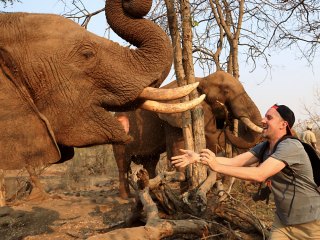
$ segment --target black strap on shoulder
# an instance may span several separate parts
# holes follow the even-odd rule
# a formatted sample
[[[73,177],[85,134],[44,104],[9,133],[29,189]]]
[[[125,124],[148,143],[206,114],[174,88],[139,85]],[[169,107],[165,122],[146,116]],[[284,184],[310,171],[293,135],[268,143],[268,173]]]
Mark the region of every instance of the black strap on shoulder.
[[[263,162],[263,157],[265,153],[269,146],[269,142],[267,141],[266,140],[263,144],[263,145],[260,150],[260,152],[259,152],[257,157],[258,157],[260,163]],[[279,139],[276,143],[273,149],[273,150],[270,155],[274,153],[279,143],[287,138],[293,138],[298,139],[292,136],[286,135],[285,135]]]
[[[279,139],[275,145],[272,152],[273,153],[275,152],[277,147],[280,142],[288,138],[297,140],[303,145],[304,149],[308,155],[310,161],[312,166],[313,174],[315,183],[320,187],[320,175],[318,171],[319,171],[320,167],[320,159],[315,149],[310,145],[293,136],[287,135],[285,135]],[[260,162],[262,162],[263,156],[269,145],[269,143],[267,142],[265,142],[257,156]]]
[[[267,141],[266,141],[261,144],[263,144],[257,156],[258,160],[259,158],[259,163],[262,163],[263,161],[263,157],[269,146],[269,142]]]
[[[286,138],[290,138],[297,139],[303,145],[304,149],[308,155],[312,167],[314,180],[317,185],[318,186],[320,187],[320,176],[319,172],[320,166],[320,159],[316,151],[310,144],[306,143],[295,137],[291,136],[287,136]],[[318,190],[319,188],[317,189]]]

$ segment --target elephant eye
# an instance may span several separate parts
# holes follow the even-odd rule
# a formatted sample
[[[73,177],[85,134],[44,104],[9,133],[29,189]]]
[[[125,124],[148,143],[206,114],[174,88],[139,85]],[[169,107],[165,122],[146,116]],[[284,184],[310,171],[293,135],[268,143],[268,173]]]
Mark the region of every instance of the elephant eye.
[[[85,59],[89,59],[93,57],[94,56],[94,52],[89,50],[86,50],[82,52],[82,56],[83,55]]]

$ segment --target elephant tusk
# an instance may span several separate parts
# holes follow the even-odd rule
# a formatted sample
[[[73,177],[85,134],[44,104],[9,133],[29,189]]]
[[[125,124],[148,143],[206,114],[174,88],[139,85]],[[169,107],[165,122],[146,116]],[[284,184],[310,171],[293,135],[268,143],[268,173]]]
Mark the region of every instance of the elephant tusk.
[[[252,122],[249,118],[243,117],[241,117],[240,120],[249,128],[253,131],[257,132],[258,133],[262,133],[263,129]]]
[[[139,96],[139,98],[150,100],[173,100],[178,99],[187,95],[193,90],[196,89],[199,84],[199,81],[195,83],[189,84],[184,86],[173,88],[158,88],[146,87]]]
[[[187,102],[179,103],[161,103],[154,101],[150,100],[146,100],[140,107],[142,109],[144,109],[150,111],[161,113],[177,113],[186,111],[193,108],[202,102],[205,98],[205,94],[202,94],[201,96],[197,98]]]

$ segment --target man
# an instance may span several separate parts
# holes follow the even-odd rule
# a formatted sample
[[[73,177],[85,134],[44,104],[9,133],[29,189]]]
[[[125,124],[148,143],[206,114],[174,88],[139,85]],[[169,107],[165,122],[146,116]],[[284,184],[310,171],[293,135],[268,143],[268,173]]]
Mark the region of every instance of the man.
[[[302,144],[296,139],[287,138],[279,143],[274,152],[273,149],[279,139],[286,135],[292,135],[291,130],[295,120],[294,114],[286,105],[273,105],[267,112],[262,120],[263,130],[262,136],[267,140],[268,144],[261,161],[258,158],[260,151],[266,142],[258,144],[249,151],[232,158],[216,157],[214,153],[207,149],[201,150],[200,155],[190,150],[181,150],[184,154],[172,158],[172,163],[178,167],[184,167],[191,163],[200,162],[208,166],[214,171],[227,175],[236,177],[241,179],[262,182],[271,179],[271,189],[273,193],[276,207],[275,216],[269,239],[275,240],[290,239],[320,239],[320,193],[316,191],[316,185],[313,179],[312,168],[309,158]],[[248,167],[256,162],[261,162],[257,167]]]
[[[312,124],[308,124],[307,127],[307,129],[303,132],[302,137],[302,141],[309,144],[317,151],[316,141],[316,137],[314,133],[312,131]]]

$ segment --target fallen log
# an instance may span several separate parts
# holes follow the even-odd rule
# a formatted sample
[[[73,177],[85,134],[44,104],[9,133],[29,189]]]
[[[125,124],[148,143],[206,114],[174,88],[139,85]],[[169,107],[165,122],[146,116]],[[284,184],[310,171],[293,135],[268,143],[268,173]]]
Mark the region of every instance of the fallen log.
[[[170,236],[177,234],[193,234],[198,236],[202,236],[208,234],[208,223],[203,220],[194,219],[184,220],[172,220],[160,219],[158,210],[157,206],[152,199],[149,192],[149,182],[148,175],[147,171],[143,169],[137,173],[137,181],[135,185],[139,188],[137,191],[138,199],[136,200],[140,201],[135,205],[138,207],[138,211],[134,211],[135,213],[135,219],[142,205],[143,209],[146,215],[146,225],[138,227],[118,229],[113,231],[88,238],[88,240],[106,239],[115,240],[158,240]]]
[[[266,239],[268,232],[263,224],[250,211],[244,212],[245,208],[239,209],[231,204],[240,205],[234,201],[237,201],[229,195],[228,202],[219,203],[216,207],[214,204],[215,211],[210,220],[200,218],[192,214],[194,212],[190,206],[179,199],[168,185],[168,181],[177,181],[185,178],[178,172],[165,172],[160,174],[155,178],[150,180],[147,171],[141,167],[134,170],[134,174],[131,177],[132,185],[136,191],[136,200],[132,210],[131,214],[126,221],[127,226],[131,226],[138,220],[146,225],[135,227],[118,229],[114,230],[88,238],[90,240],[102,239],[119,240],[146,240],[158,240],[179,234],[188,236],[189,240],[191,235],[196,239],[206,239],[217,238],[243,240],[248,238],[241,235],[239,229],[244,229],[243,233],[251,231],[262,234],[262,239]],[[162,204],[170,204],[168,208],[180,214],[165,216],[166,219],[159,218],[160,214],[157,205],[153,200],[152,196],[156,196],[158,201]],[[212,179],[208,181],[210,184],[204,185],[203,190],[208,192],[208,186],[217,179],[212,175]],[[214,221],[217,219],[222,223]],[[171,219],[179,217],[181,219]],[[222,218],[227,221],[221,221]],[[180,213],[184,213],[183,217]]]

